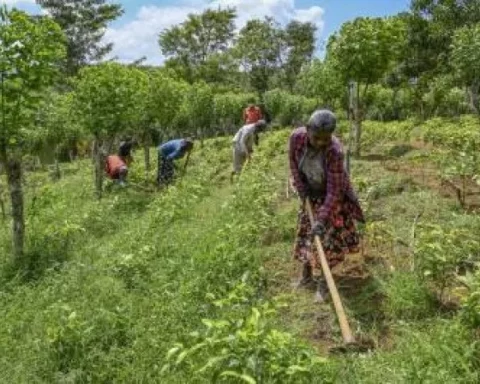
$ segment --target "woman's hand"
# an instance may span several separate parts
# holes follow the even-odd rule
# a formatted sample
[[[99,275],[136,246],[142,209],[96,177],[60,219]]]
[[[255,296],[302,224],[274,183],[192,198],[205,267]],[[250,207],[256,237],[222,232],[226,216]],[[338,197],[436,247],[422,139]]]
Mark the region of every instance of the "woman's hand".
[[[312,229],[312,235],[321,237],[325,235],[326,233],[326,227],[323,221],[317,221],[314,225]]]

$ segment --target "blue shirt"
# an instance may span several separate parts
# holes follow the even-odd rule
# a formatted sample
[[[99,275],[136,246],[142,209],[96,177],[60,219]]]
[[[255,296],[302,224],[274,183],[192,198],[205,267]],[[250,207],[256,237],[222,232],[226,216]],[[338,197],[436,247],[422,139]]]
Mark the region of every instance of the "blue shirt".
[[[184,139],[175,139],[177,140],[172,140],[167,142],[163,144],[158,147],[158,151],[161,152],[162,156],[170,160],[173,160],[181,158],[185,155],[185,151],[182,150],[182,145],[184,141]]]

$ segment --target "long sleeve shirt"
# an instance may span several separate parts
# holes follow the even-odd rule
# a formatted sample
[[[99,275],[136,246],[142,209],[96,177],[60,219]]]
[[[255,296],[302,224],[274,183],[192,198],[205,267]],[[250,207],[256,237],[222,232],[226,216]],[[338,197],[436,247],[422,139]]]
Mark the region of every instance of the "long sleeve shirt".
[[[175,139],[177,140],[172,140],[167,142],[163,144],[158,147],[158,151],[162,154],[162,156],[168,159],[169,160],[174,160],[182,158],[185,154],[185,152],[182,147],[182,145],[184,141],[183,139]]]
[[[116,155],[110,155],[106,158],[105,163],[105,172],[112,178],[114,178],[119,172],[122,167],[126,167],[126,163],[122,160],[120,156]]]
[[[341,144],[337,138],[333,137],[331,143],[325,150],[325,155],[324,170],[326,177],[326,184],[324,202],[318,214],[317,220],[322,221],[329,220],[332,216],[336,207],[344,201],[346,196],[352,204],[353,208],[352,216],[359,221],[364,221],[363,214],[357,198],[350,181],[349,176],[344,167],[344,156]],[[308,144],[308,139],[306,129],[303,127],[295,129],[290,137],[289,144],[289,157],[290,169],[294,185],[299,194],[306,193],[309,189],[308,181],[303,173],[299,168],[300,161]]]
[[[245,154],[250,154],[253,150],[253,146],[256,140],[255,128],[255,124],[249,124],[245,125],[237,132],[232,141],[235,145],[238,150]]]

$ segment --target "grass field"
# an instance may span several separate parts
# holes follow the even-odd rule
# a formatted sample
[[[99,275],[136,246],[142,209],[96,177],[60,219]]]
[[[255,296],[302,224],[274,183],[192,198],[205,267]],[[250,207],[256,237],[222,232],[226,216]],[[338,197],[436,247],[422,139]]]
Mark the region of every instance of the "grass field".
[[[362,251],[333,272],[353,328],[357,334],[373,338],[376,350],[363,355],[328,356],[328,348],[341,342],[341,335],[331,303],[315,304],[313,292],[292,289],[300,269],[291,259],[298,204],[294,196],[286,197],[288,129],[265,134],[252,162],[233,186],[229,181],[231,155],[230,138],[210,139],[193,153],[187,173],[165,192],[149,192],[150,184],[143,185],[143,155],[137,152],[129,179],[145,188],[109,188],[101,202],[94,200],[92,162],[85,160],[63,166],[63,179],[53,184],[45,171],[26,174],[27,256],[20,266],[10,263],[10,222],[3,222],[0,231],[1,274],[0,279],[0,383],[219,383],[479,383],[480,377],[479,319],[480,315],[480,278],[475,269],[480,257],[480,218],[475,212],[475,186],[471,184],[470,208],[461,207],[453,190],[443,183],[437,171],[440,146],[419,144],[416,137],[387,137],[382,140],[369,140],[365,155],[352,161],[352,178],[367,216]]]

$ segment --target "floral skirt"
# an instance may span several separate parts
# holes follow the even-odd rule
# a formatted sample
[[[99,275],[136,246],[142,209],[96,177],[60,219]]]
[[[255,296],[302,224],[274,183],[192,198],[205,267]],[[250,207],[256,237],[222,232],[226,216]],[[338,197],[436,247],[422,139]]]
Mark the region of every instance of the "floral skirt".
[[[331,219],[326,224],[326,231],[324,235],[320,237],[324,252],[330,268],[344,261],[347,254],[359,252],[360,236],[356,228],[354,219],[351,214],[350,202],[344,202],[336,207]],[[299,212],[297,232],[297,237],[294,249],[294,258],[299,261],[305,264],[309,264],[314,268],[321,268],[320,261],[311,232],[311,226],[308,214],[306,208],[302,207]],[[322,205],[322,200],[318,199],[312,199],[311,202],[314,217],[316,217]]]

